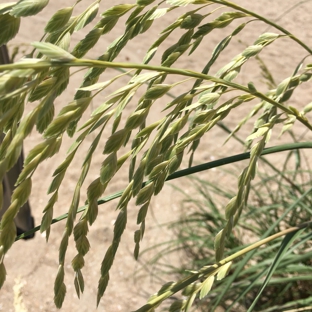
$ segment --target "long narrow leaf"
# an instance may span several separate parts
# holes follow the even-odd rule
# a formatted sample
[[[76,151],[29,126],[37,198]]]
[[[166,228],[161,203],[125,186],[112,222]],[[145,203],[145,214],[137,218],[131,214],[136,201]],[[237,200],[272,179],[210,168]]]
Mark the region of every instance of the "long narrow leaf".
[[[282,242],[279,250],[276,256],[262,285],[256,297],[249,308],[247,312],[251,312],[255,306],[261,295],[263,291],[267,285],[282,259],[285,254],[292,243],[300,234],[304,229],[299,229],[299,230],[289,233],[285,236]]]

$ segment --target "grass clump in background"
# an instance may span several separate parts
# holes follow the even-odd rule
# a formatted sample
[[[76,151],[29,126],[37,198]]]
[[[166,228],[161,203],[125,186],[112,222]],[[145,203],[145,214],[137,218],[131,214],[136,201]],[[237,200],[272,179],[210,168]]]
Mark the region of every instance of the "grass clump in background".
[[[283,255],[278,264],[276,260],[283,238],[277,239],[265,245],[238,258],[230,267],[228,275],[224,280],[215,282],[211,290],[205,298],[195,300],[196,311],[213,311],[221,307],[226,311],[247,311],[255,301],[253,311],[299,311],[312,309],[312,269],[311,265],[312,251],[311,234],[302,232]],[[288,226],[295,226],[310,220],[312,203],[311,172],[303,150],[295,150],[287,153],[282,166],[274,164],[274,159],[262,157],[259,164],[258,176],[251,187],[249,196],[250,200],[241,216],[238,224],[226,241],[224,258],[243,249],[253,243],[283,230]],[[180,279],[187,276],[190,271],[199,270],[206,265],[215,262],[213,237],[217,235],[224,221],[224,207],[226,202],[234,196],[234,192],[229,185],[225,186],[223,182],[211,182],[203,178],[192,176],[188,181],[191,186],[188,190],[173,186],[184,198],[181,203],[182,215],[180,219],[169,224],[176,234],[173,240],[156,247],[160,251],[150,262],[154,267],[155,272],[161,272],[166,276]],[[181,261],[177,267],[165,261],[165,256],[178,251]],[[234,179],[239,172],[233,166],[230,170],[221,169],[228,181]],[[255,300],[261,289],[261,296]],[[261,288],[266,280],[266,288]],[[155,245],[150,249],[156,249]]]

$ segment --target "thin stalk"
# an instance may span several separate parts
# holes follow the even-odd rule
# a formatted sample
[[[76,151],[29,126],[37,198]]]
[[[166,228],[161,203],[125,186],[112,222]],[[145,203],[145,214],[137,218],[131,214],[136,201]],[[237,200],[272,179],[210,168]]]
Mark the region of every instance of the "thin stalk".
[[[232,2],[224,0],[211,0],[211,2],[219,4],[222,4],[232,8],[250,15],[277,29],[288,36],[296,42],[301,46],[310,54],[312,54],[312,50],[303,42],[291,33],[281,26],[272,21],[271,21],[260,15],[254,12],[240,6]]]
[[[250,158],[250,151],[245,153],[239,154],[203,164],[178,171],[168,176],[166,180],[167,181],[173,180],[182,177],[199,172],[207,170],[228,164],[236,162]],[[296,149],[308,148],[312,148],[312,142],[303,142],[299,143],[294,143],[281,145],[268,148],[264,149],[261,155],[266,155],[274,153]],[[98,200],[98,205],[106,203],[114,199],[121,197],[123,190]],[[33,229],[22,234],[16,237],[15,242],[34,233],[40,230],[40,225]],[[65,214],[53,219],[51,225],[67,218],[69,213],[65,213]],[[79,208],[77,212],[80,213],[86,210],[88,206],[86,205]],[[142,184],[142,188],[143,187],[150,181],[147,181]]]
[[[18,69],[41,69],[53,67],[83,67],[116,68],[122,68],[139,69],[173,74],[191,77],[205,80],[236,89],[259,98],[262,100],[267,102],[278,108],[287,114],[294,115],[293,111],[281,103],[277,102],[263,94],[257,91],[251,92],[247,87],[212,76],[193,71],[186,69],[181,69],[162,66],[154,66],[145,64],[129,63],[109,62],[97,60],[81,59],[72,59],[74,60],[58,61],[50,61],[26,62],[3,65],[0,65],[0,71]],[[296,115],[297,120],[299,121],[312,131],[312,125],[308,122],[306,118]]]
[[[191,174],[210,169],[214,168],[228,164],[244,160],[250,158],[250,152],[239,154],[224,158],[214,161],[195,166],[176,172],[169,176],[166,181],[167,181]],[[278,152],[304,148],[312,148],[312,142],[304,142],[300,143],[293,143],[275,146],[276,147],[271,147],[264,149],[260,156],[262,156]]]

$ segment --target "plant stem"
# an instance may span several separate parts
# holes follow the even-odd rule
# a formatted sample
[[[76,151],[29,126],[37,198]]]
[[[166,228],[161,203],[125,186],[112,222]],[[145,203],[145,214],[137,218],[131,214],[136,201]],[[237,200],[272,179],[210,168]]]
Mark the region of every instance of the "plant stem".
[[[195,166],[185,169],[176,172],[167,177],[166,181],[175,179],[199,172],[207,170],[228,164],[236,162],[250,158],[250,151],[245,153],[239,154],[224,158],[214,161]],[[294,150],[295,149],[312,148],[312,142],[303,142],[299,143],[294,143],[275,146],[264,149],[261,156],[284,151]],[[98,200],[98,205],[103,204],[117,198],[121,197],[123,190]],[[33,229],[22,234],[16,237],[15,242],[34,233],[40,230],[40,225]],[[51,225],[67,218],[69,213],[65,213],[65,214],[53,219]],[[79,213],[84,211],[88,207],[86,205],[79,208],[77,212]],[[142,184],[142,188],[147,183],[150,181],[147,181]]]
[[[232,2],[224,0],[211,0],[211,2],[219,4],[222,4],[232,8],[250,15],[277,29],[288,36],[295,41],[301,46],[310,54],[312,54],[312,50],[303,42],[291,33],[281,26],[277,24],[254,12],[240,6]]]
[[[156,66],[145,64],[129,63],[109,62],[97,60],[81,59],[72,59],[74,60],[58,61],[48,61],[28,62],[10,64],[4,65],[0,65],[0,71],[18,69],[41,69],[53,67],[83,67],[116,68],[125,68],[146,70],[181,75],[213,82],[217,84],[226,86],[252,95],[259,98],[264,101],[269,103],[278,108],[287,114],[294,115],[294,112],[281,103],[277,102],[263,94],[257,91],[251,93],[249,89],[242,85],[227,81],[223,79],[186,69],[182,69],[160,66]],[[312,131],[312,125],[308,122],[306,118],[296,115],[297,120],[304,124],[308,129]]]

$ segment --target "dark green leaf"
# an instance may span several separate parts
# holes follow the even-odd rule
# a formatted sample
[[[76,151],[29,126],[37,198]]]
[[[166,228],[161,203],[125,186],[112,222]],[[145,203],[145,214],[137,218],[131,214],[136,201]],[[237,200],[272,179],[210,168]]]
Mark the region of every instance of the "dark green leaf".
[[[300,229],[289,233],[285,236],[282,242],[279,250],[273,262],[270,267],[269,271],[259,291],[256,297],[250,306],[247,312],[251,312],[259,299],[263,291],[269,282],[271,277],[286,253],[290,246],[297,237],[301,234],[304,229]]]
[[[5,15],[0,15],[0,23],[1,27],[0,36],[0,46],[7,43],[10,40],[15,37],[19,30],[20,24],[20,19],[18,16],[17,18],[12,16],[8,14],[3,14]]]

